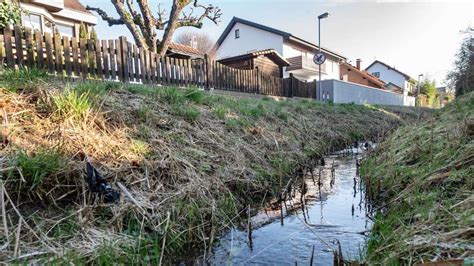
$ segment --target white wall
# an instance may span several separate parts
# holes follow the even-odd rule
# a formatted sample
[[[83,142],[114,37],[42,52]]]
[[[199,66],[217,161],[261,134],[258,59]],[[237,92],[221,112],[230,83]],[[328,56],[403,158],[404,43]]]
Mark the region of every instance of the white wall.
[[[389,105],[408,106],[415,106],[415,98],[397,93],[353,83],[336,80],[325,80],[322,85],[322,90],[325,95],[329,95],[329,99],[336,103],[344,103],[367,104]]]
[[[278,35],[243,24],[237,22],[219,47],[216,54],[217,59],[219,59],[245,54],[251,51],[254,51],[268,49],[274,49],[283,55],[283,37]],[[237,28],[240,32],[240,38],[235,39],[235,33],[234,33]]]

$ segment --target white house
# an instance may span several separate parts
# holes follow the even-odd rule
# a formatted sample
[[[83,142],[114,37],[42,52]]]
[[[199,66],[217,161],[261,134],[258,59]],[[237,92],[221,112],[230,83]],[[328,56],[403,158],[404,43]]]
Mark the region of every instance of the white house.
[[[400,89],[406,96],[409,92],[411,94],[415,93],[416,84],[416,80],[415,80],[408,75],[380,61],[376,60],[366,68],[366,71],[376,77],[388,84],[388,87],[395,87]]]
[[[78,37],[79,33],[80,24],[83,23],[87,30],[90,30],[93,26],[97,24],[97,17],[91,13],[81,4],[79,0],[21,0],[20,3],[21,8],[26,11],[22,15],[22,26],[36,30],[38,30],[43,33],[47,32],[52,33],[58,31],[61,35],[71,37]]]
[[[288,77],[290,73],[299,79],[311,81],[318,78],[318,67],[313,61],[314,54],[318,52],[319,47],[312,43],[292,35],[291,33],[286,32],[240,18],[234,17],[224,31],[218,40],[215,47],[215,56],[217,60],[222,60],[228,58],[236,57],[249,54],[253,52],[271,49],[275,50],[280,56],[288,61],[290,65],[283,68],[281,75],[283,77]],[[322,47],[322,52],[326,54],[327,61],[321,66],[321,75],[322,79],[339,79],[339,63],[346,60],[346,57]]]

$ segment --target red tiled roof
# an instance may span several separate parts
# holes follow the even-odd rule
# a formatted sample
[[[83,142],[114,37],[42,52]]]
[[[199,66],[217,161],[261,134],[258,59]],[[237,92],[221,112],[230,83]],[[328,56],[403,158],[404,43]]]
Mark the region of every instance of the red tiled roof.
[[[341,64],[343,65],[341,66],[348,67],[353,71],[354,71],[360,75],[378,86],[380,86],[382,89],[385,85],[385,82],[372,75],[366,71],[364,70],[360,70],[356,67],[355,67],[348,63],[345,62]]]
[[[204,54],[197,49],[191,46],[180,44],[172,42],[169,46],[169,49],[173,50],[172,51],[172,52],[179,53],[196,55],[203,56]]]
[[[70,9],[87,13],[90,13],[80,2],[79,0],[64,0],[64,7]]]

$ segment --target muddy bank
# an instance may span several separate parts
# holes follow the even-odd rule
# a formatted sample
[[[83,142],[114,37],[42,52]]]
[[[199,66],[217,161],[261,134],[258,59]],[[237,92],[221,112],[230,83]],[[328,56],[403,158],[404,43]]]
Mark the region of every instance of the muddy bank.
[[[447,261],[445,265],[460,265],[464,262],[470,266],[474,255],[473,236],[473,225],[474,209],[472,192],[474,188],[474,106],[474,94],[470,93],[454,101],[444,108],[437,111],[432,118],[421,123],[402,127],[380,145],[378,149],[362,165],[361,173],[368,185],[368,194],[377,204],[377,214],[368,245],[368,262],[375,264],[400,264],[405,265],[438,261]]]
[[[80,262],[97,262],[112,261],[125,263],[142,262],[157,263],[171,259],[174,255],[196,247],[208,247],[225,228],[250,204],[257,204],[277,194],[291,176],[312,167],[319,157],[331,150],[340,148],[359,139],[377,139],[409,121],[423,119],[428,112],[412,108],[381,108],[370,106],[320,104],[312,101],[276,101],[269,99],[237,99],[205,95],[201,91],[101,83],[58,84],[45,80],[31,82],[35,77],[26,79],[25,83],[10,85],[8,75],[3,75],[0,81],[3,87],[0,96],[3,122],[1,159],[5,199],[6,232],[1,237],[6,246],[2,251],[2,260],[8,261],[29,254],[23,260],[36,261],[54,260]],[[119,203],[104,203],[99,193],[92,193],[85,180],[84,169],[87,158],[100,174],[121,196]],[[16,246],[13,241],[18,234],[20,240]]]

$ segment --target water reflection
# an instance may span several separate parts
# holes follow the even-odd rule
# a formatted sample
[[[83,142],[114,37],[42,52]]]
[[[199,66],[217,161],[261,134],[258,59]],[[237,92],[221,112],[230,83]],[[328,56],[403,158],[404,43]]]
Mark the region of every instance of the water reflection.
[[[366,215],[368,205],[366,201],[362,183],[358,175],[357,166],[359,162],[360,155],[352,154],[355,150],[350,152],[344,151],[336,155],[325,157],[323,161],[324,165],[317,168],[305,175],[302,182],[294,182],[290,190],[291,197],[284,201],[275,200],[251,218],[247,228],[235,228],[223,236],[207,258],[201,257],[197,260],[197,264],[264,264],[268,265],[295,264],[331,265],[333,261],[333,251],[338,249],[337,242],[341,245],[344,258],[349,259],[357,259],[361,253],[365,242],[364,232],[370,230],[371,222]]]

